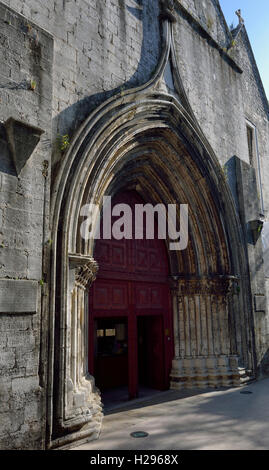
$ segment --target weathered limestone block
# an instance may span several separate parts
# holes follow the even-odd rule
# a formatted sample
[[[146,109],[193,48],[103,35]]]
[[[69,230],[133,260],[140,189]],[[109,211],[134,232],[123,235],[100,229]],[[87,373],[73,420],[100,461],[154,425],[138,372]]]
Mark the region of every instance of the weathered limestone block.
[[[22,280],[18,280],[2,279],[0,282],[0,313],[37,313],[38,291],[38,283],[34,281]]]

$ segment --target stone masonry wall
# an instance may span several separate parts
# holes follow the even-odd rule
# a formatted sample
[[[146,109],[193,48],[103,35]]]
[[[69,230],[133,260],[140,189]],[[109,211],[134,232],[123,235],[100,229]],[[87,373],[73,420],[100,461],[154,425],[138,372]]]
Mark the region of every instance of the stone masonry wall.
[[[224,47],[227,45],[229,38],[227,25],[224,17],[221,10],[218,0],[180,0],[180,3],[190,12],[193,17],[197,19],[217,42]]]
[[[257,134],[258,146],[261,168],[262,185],[264,204],[264,214],[267,219],[269,212],[269,190],[268,186],[269,168],[269,109],[268,102],[262,84],[254,57],[252,53],[245,28],[239,36],[232,53],[235,58],[242,68],[243,74],[241,82],[244,101],[244,117],[248,119],[257,129]]]
[[[244,118],[248,119],[256,128],[257,144],[257,152],[254,157],[256,161],[252,163],[256,170],[260,213],[264,213],[265,221],[264,228],[265,236],[268,232],[269,202],[269,190],[268,186],[269,172],[269,110],[268,101],[265,94],[254,57],[249,42],[245,27],[239,36],[234,48],[233,54],[237,61],[243,69],[242,86],[244,101]],[[267,306],[266,311],[256,311],[255,316],[257,339],[259,345],[261,366],[263,371],[268,373],[269,341],[269,303],[267,300]],[[269,300],[269,279],[264,276],[266,273],[264,269],[263,262],[257,262],[257,257],[255,266],[255,260],[251,261],[252,266],[255,270],[255,290],[259,295],[265,277],[265,292]],[[259,185],[258,157],[260,162],[260,171],[262,190],[260,194]],[[268,262],[268,252],[265,247],[263,256],[266,257],[266,265]]]
[[[44,209],[48,205],[49,176],[46,183],[43,175],[44,161],[50,161],[51,145],[51,121],[53,40],[51,36],[24,18],[0,3],[0,241],[0,419],[0,448],[3,449],[44,447],[45,427],[44,401],[45,393],[40,380],[40,355],[41,315],[40,308],[42,292],[42,253],[45,240],[44,227],[48,226]],[[44,130],[41,141],[20,172],[17,174],[7,140],[7,133],[4,123],[11,117]],[[31,138],[21,132],[23,146],[27,148]]]
[[[178,8],[175,38],[179,68],[185,89],[191,105],[201,127],[219,159],[222,166],[232,157],[236,155],[244,161],[248,161],[248,153],[243,106],[242,83],[242,74],[235,70],[225,59],[214,45],[209,43],[207,39],[198,33],[196,28],[186,18]]]
[[[48,0],[44,3],[40,0],[6,0],[5,3],[51,33],[54,38],[53,116],[53,142],[56,143],[57,134],[70,136],[79,125],[98,104],[123,87],[131,87],[145,82],[149,79],[157,64],[159,56],[159,47],[160,39],[158,14],[159,10],[158,1],[154,0],[148,0],[142,4],[141,0],[104,0]],[[61,157],[56,146],[54,145],[54,163]]]

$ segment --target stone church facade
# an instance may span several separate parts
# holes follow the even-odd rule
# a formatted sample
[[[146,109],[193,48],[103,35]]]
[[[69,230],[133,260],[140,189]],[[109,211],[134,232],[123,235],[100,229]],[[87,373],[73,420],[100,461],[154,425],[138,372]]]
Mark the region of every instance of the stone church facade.
[[[175,389],[238,386],[268,374],[268,310],[269,268],[268,264],[269,154],[268,103],[240,12],[238,25],[230,31],[217,0],[46,0],[0,0],[0,230],[0,397],[0,445],[2,449],[52,449],[98,438],[102,423],[102,389],[96,381],[95,373],[106,375],[106,368],[96,370],[94,363],[96,331],[114,331],[110,324],[115,317],[127,326],[128,362],[126,382],[131,396],[137,396],[140,363],[137,359],[137,324],[147,327],[142,314],[147,311],[148,341],[152,341],[153,330],[165,356],[162,387]],[[166,251],[163,269],[156,262],[162,249],[153,243],[142,250],[136,245],[135,250],[145,262],[142,268],[131,259],[127,267],[120,260],[121,247],[107,244],[107,258],[98,255],[94,240],[84,241],[79,232],[84,217],[80,209],[86,204],[102,204],[103,196],[123,194],[153,204],[189,204],[189,243],[184,251]],[[157,365],[152,355],[151,369]]]

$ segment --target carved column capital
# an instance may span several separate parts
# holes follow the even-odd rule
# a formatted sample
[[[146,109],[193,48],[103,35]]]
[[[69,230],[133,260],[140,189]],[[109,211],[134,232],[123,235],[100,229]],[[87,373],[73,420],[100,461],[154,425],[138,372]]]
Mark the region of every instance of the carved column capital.
[[[80,255],[69,255],[69,260],[71,268],[75,270],[75,285],[83,289],[85,289],[93,283],[96,277],[98,270],[98,263],[92,257]]]
[[[178,295],[182,296],[185,295],[203,295],[226,296],[232,294],[234,289],[234,285],[236,278],[233,276],[228,276],[222,275],[210,278],[206,278],[178,279]]]

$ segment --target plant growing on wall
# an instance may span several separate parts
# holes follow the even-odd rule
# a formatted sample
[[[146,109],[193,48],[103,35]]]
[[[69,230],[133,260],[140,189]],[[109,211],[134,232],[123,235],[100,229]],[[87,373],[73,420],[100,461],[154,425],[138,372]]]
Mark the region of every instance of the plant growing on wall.
[[[209,18],[207,20],[207,27],[209,31],[212,29],[213,23],[214,23],[212,18],[209,16]]]
[[[37,84],[35,80],[31,80],[30,85],[30,90],[35,91],[36,87]]]
[[[69,148],[70,144],[69,135],[67,134],[63,135],[58,135],[58,140],[59,148],[61,152],[64,152]]]

